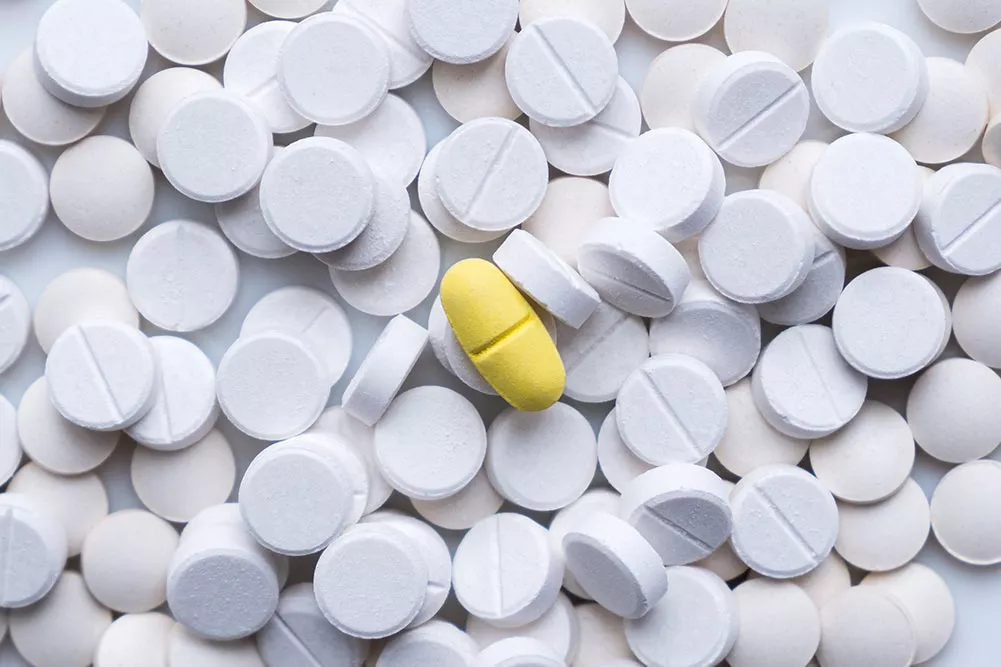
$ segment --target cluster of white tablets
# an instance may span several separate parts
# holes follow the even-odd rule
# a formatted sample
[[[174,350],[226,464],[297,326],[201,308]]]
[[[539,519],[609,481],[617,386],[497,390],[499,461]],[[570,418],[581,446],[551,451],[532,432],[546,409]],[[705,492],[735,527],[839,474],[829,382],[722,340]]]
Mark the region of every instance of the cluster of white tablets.
[[[889,25],[864,22],[829,30],[830,0],[235,0],[54,0],[41,16],[33,44],[2,73],[2,109],[17,135],[0,141],[0,258],[46,250],[35,238],[51,213],[72,236],[70,249],[122,245],[128,259],[108,273],[83,250],[36,295],[0,274],[0,384],[31,362],[22,352],[36,341],[47,357],[27,389],[0,400],[0,630],[30,667],[714,667],[906,667],[938,657],[952,636],[956,605],[944,578],[915,559],[932,534],[951,557],[973,567],[1001,561],[1001,410],[1001,29],[980,38],[966,62],[924,55],[912,37]],[[565,399],[535,413],[506,405],[460,341],[460,321],[435,292],[443,269],[468,256],[488,257],[537,312],[565,370]],[[942,30],[969,36],[1001,23],[1001,3],[990,0],[908,0]],[[665,44],[636,91],[620,73],[623,27]],[[129,447],[132,504],[118,502],[101,481],[118,446]],[[917,454],[951,465],[929,498],[913,475]],[[94,132],[115,107],[128,107],[126,139]],[[320,280],[285,281],[280,266],[305,261]],[[692,41],[705,35],[719,23],[727,50]],[[163,215],[163,194],[184,202],[182,215]],[[829,141],[803,139],[819,120]],[[489,352],[518,332],[511,328],[483,348]],[[218,346],[220,326],[239,332]]]

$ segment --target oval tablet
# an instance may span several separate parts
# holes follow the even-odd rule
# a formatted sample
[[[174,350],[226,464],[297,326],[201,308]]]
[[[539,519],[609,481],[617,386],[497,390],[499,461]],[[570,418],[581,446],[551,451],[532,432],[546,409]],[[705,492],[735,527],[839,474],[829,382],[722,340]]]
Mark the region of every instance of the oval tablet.
[[[49,177],[46,171],[34,156],[18,144],[8,141],[0,141],[0,196],[5,202],[3,223],[0,227],[0,251],[8,250],[27,242],[39,231],[47,216],[49,209]]]

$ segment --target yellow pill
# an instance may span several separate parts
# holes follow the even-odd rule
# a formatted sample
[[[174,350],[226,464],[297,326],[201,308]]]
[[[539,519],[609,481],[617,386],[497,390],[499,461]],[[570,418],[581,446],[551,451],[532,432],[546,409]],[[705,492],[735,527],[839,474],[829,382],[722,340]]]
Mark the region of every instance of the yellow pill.
[[[488,383],[512,406],[523,411],[539,411],[548,408],[561,397],[565,384],[565,371],[557,349],[539,317],[527,300],[496,266],[482,259],[466,259],[452,266],[441,281],[441,298],[442,306],[460,344]]]

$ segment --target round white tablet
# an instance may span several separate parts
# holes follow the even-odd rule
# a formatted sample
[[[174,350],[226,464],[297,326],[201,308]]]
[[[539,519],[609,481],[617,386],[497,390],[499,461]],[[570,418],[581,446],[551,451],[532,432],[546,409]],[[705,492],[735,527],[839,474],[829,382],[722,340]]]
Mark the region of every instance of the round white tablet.
[[[139,614],[127,614],[116,619],[107,629],[101,637],[93,658],[95,667],[114,667],[118,665],[137,664],[146,667],[167,667],[169,638],[176,624],[174,620],[167,615],[156,612]]]
[[[572,267],[576,267],[578,250],[592,228],[599,220],[616,215],[611,203],[609,189],[606,184],[596,179],[568,176],[555,178],[550,182],[542,202],[537,211],[523,224],[522,229],[530,233],[552,249]]]
[[[578,649],[582,639],[580,623],[574,607],[567,596],[561,593],[552,608],[535,621],[526,625],[510,628],[500,628],[470,614],[466,621],[466,631],[482,651],[496,643],[512,637],[525,637],[537,640],[547,645],[555,654],[563,659],[569,664],[573,664],[578,654]]]
[[[982,566],[993,565],[1001,562],[1001,533],[998,529],[1001,510],[1001,464],[992,460],[977,460],[958,466],[946,474],[939,482],[932,497],[931,506],[931,522],[937,540],[950,555],[965,563]]]
[[[824,561],[809,573],[787,580],[803,589],[811,599],[819,610],[831,599],[852,586],[851,574],[843,559],[833,550]],[[756,573],[752,573],[750,577],[761,577]]]
[[[10,492],[0,495],[0,527],[9,537],[6,542],[10,554],[4,563],[2,573],[8,583],[0,593],[0,608],[19,608],[33,605],[46,596],[57,582],[65,565],[68,552],[66,532],[58,519],[47,511],[44,502],[40,502],[29,496]]]
[[[434,500],[426,500],[412,499],[413,507],[420,516],[432,524],[448,530],[467,530],[480,521],[498,512],[504,500],[494,489],[485,473],[481,470],[464,488],[457,493],[446,498]]]
[[[634,656],[626,641],[623,620],[594,603],[579,604],[574,608],[580,627],[580,646],[576,659],[572,664],[576,667],[627,667],[619,663],[625,660],[627,665],[633,660]]]
[[[847,267],[847,259],[845,251],[842,247],[832,242],[818,229],[811,224],[808,229],[814,245],[811,265],[805,281],[801,286],[785,297],[768,303],[758,304],[757,310],[762,320],[776,324],[789,326],[809,323],[823,317],[835,306],[844,286]]]
[[[0,374],[10,368],[18,359],[27,345],[31,331],[32,321],[32,315],[30,305],[17,284],[0,273]]]
[[[50,5],[39,21],[34,43],[36,71],[47,90],[66,103],[85,108],[104,107],[125,97],[136,84],[145,66],[148,52],[147,38],[141,21],[131,7],[119,0],[59,0]]]
[[[349,414],[343,407],[337,406],[326,410],[309,430],[310,433],[318,433],[336,438],[346,443],[364,465],[367,471],[369,491],[364,513],[373,512],[386,503],[392,493],[393,489],[383,477],[378,467],[374,451],[374,430]]]
[[[1001,21],[1001,7],[988,0],[919,0],[918,4],[925,16],[938,26],[950,32],[962,34],[972,34],[991,29]]]
[[[7,250],[21,245],[29,240],[39,231],[47,216],[49,209],[49,177],[46,171],[34,156],[18,144],[8,141],[0,141],[0,195],[6,203],[3,221],[0,227],[0,251]]]
[[[988,276],[969,278],[963,283],[954,300],[952,309],[954,333],[959,344],[970,357],[993,368],[1001,367],[1001,339],[996,335],[1001,329],[1001,309],[997,308],[1001,301],[1001,274],[994,273]]]
[[[773,427],[791,437],[809,439],[831,434],[849,422],[861,408],[865,398],[868,385],[867,377],[850,366],[840,355],[832,329],[819,325],[801,325],[783,331],[764,350],[752,378],[752,387],[755,403],[762,415]]]
[[[991,119],[986,128],[981,145],[982,150],[985,162],[994,166],[1001,166],[1001,122],[996,116]]]
[[[829,0],[787,0],[776,2],[765,0],[730,0],[727,7],[723,27],[727,44],[733,53],[745,51],[764,51],[772,54],[797,71],[805,70],[814,60],[827,35],[829,8]]]
[[[219,430],[214,430],[192,445],[180,451],[158,451],[139,446],[134,450],[130,468],[132,484],[139,499],[149,510],[168,521],[182,523],[188,522],[204,509],[225,502],[233,489],[236,473],[234,453],[224,435]]]
[[[385,43],[390,63],[389,89],[397,89],[408,85],[419,79],[431,66],[434,58],[420,47],[411,33],[408,9],[409,3],[404,0],[381,0],[374,2],[366,0],[347,0],[336,3],[333,10],[354,17],[382,38]]]
[[[340,125],[354,122],[367,116],[375,110],[387,95],[391,66],[385,41],[362,20],[343,11],[334,11],[313,16],[300,23],[286,38],[279,53],[278,80],[288,102],[297,113],[311,121],[328,125]]]
[[[544,614],[556,601],[563,575],[563,557],[551,548],[546,530],[530,519],[522,515],[501,513],[479,522],[464,536],[456,551],[453,566],[453,584],[460,603],[470,613],[500,627],[518,626],[534,621]]]
[[[970,51],[965,62],[966,66],[980,75],[987,90],[992,114],[1001,109],[1001,70],[998,66],[997,55],[1001,46],[1001,34],[996,30],[985,34],[973,47]]]
[[[726,59],[726,55],[717,49],[703,44],[694,43],[675,46],[666,50],[651,62],[645,76],[640,93],[640,102],[644,118],[651,129],[675,127],[695,132],[694,118],[692,112],[698,88],[705,73]]]
[[[514,102],[507,87],[505,72],[507,54],[511,43],[509,38],[498,52],[478,62],[467,64],[454,64],[439,60],[435,61],[432,70],[432,82],[436,98],[449,115],[460,122],[468,122],[477,118],[498,117],[514,120],[523,114]]]
[[[158,224],[140,238],[132,248],[126,268],[126,279],[130,296],[143,317],[162,329],[180,332],[196,331],[212,325],[227,311],[235,298],[238,286],[239,268],[235,253],[219,233],[204,225],[186,220],[173,220]]]
[[[514,30],[518,17],[518,0],[478,0],[458,4],[443,0],[414,0],[408,4],[410,31],[420,48],[436,59],[458,65],[474,63],[484,60],[499,51]]]
[[[929,503],[920,486],[912,479],[908,479],[898,492],[880,502],[870,505],[838,504],[840,525],[835,546],[838,552],[848,563],[867,571],[889,571],[903,566],[912,561],[926,542],[930,527],[930,516]]]
[[[373,209],[371,217],[360,234],[345,246],[331,251],[315,254],[315,257],[331,268],[342,271],[359,271],[375,267],[384,262],[399,249],[408,231],[410,215],[410,199],[405,186],[377,175],[374,179],[375,187]]]
[[[928,268],[932,265],[922,251],[917,241],[913,223],[900,237],[888,245],[872,249],[873,255],[886,265],[915,271],[919,271]],[[919,167],[919,170],[925,170],[925,167]]]
[[[608,488],[593,488],[582,494],[578,499],[555,513],[548,527],[551,546],[556,553],[564,554],[563,539],[572,530],[587,523],[596,513],[605,513],[614,515],[618,514],[620,495]],[[591,599],[583,589],[569,570],[565,569],[563,577],[563,587],[570,593],[581,599]],[[516,628],[510,628],[510,634],[520,634]]]
[[[437,163],[445,141],[435,145],[424,159],[418,179],[417,189],[421,210],[438,232],[449,238],[464,243],[484,243],[503,236],[508,230],[485,231],[472,228],[459,220],[448,211],[440,201],[437,186]]]
[[[243,32],[247,22],[247,4],[241,0],[219,0],[209,3],[198,0],[143,0],[140,14],[150,45],[167,60],[183,65],[194,66],[211,63],[224,57]]]
[[[246,254],[263,259],[278,259],[291,256],[298,252],[276,236],[268,226],[262,211],[260,195],[260,183],[247,193],[227,202],[221,202],[215,205],[215,215],[221,231],[230,243]],[[284,148],[276,148],[275,155],[279,154]]]
[[[610,176],[609,187],[612,204],[618,216],[648,225],[670,241],[679,241],[699,233],[713,220],[722,205],[726,179],[720,161],[700,138],[690,131],[674,128],[650,130],[632,141],[616,162]]]
[[[802,665],[813,656],[820,642],[820,619],[817,607],[800,587],[790,582],[765,579],[747,580],[734,589],[734,598],[737,608],[739,631],[737,639],[726,661],[732,667],[789,667]]]
[[[894,599],[873,587],[853,587],[833,599],[820,610],[821,626],[821,638],[816,659],[825,667],[849,667],[867,663],[883,665],[887,667],[905,667],[913,663],[916,649],[916,639],[912,621],[902,605]]]
[[[618,427],[615,408],[613,408],[604,419],[599,430],[597,441],[597,449],[598,462],[601,473],[612,487],[621,493],[632,480],[655,466],[635,456],[622,439]]]
[[[176,624],[168,639],[168,664],[183,664],[192,667],[266,667],[253,641],[249,638],[225,641],[217,641],[203,638],[181,624]]]
[[[593,479],[597,464],[597,445],[594,433],[584,416],[574,408],[564,403],[557,403],[542,412],[524,412],[510,408],[501,413],[490,426],[488,434],[489,443],[485,466],[492,485],[503,497],[521,507],[539,511],[550,511],[565,507],[581,496]]]
[[[660,40],[675,42],[691,41],[709,31],[722,17],[728,0],[708,0],[698,3],[692,3],[681,0],[626,0],[626,6],[631,17],[643,31]]]
[[[728,540],[710,555],[698,561],[694,565],[710,571],[730,583],[748,572],[749,568],[734,552]],[[732,483],[727,484],[732,487]]]
[[[758,187],[762,189],[771,190],[784,194],[805,210],[809,211],[809,195],[813,170],[829,145],[827,142],[810,140],[800,142],[781,158],[766,167],[761,174]]]
[[[480,652],[472,667],[561,667],[565,664],[554,651],[544,643],[533,638],[516,636],[508,638],[494,644]]]
[[[157,137],[157,156],[166,179],[182,194],[197,201],[213,203],[231,200],[251,190],[260,180],[273,153],[273,140],[270,127],[261,115],[237,94],[226,90],[197,92],[184,98],[172,107]]]
[[[388,641],[379,654],[377,665],[384,667],[467,667],[476,659],[477,651],[476,643],[464,632],[452,624],[438,620],[433,620],[418,628],[404,632]]]
[[[523,28],[538,20],[551,17],[571,17],[590,22],[603,31],[612,42],[616,41],[620,35],[625,21],[625,3],[621,0],[616,0],[597,2],[575,2],[571,0],[523,0],[519,7],[519,22]]]

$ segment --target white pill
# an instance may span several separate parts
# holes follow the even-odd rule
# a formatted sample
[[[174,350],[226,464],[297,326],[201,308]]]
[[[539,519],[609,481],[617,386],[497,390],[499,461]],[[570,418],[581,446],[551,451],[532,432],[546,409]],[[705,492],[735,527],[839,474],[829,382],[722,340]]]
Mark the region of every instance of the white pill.
[[[919,112],[929,93],[929,70],[921,50],[911,37],[896,29],[880,23],[864,23],[837,31],[823,43],[812,70],[812,88],[819,110],[834,124],[848,131],[886,133],[897,131],[912,121]]]
[[[371,217],[360,234],[345,246],[331,251],[314,255],[332,269],[342,271],[359,271],[375,267],[383,263],[399,249],[407,233],[411,216],[410,200],[405,186],[376,175],[374,181],[375,189],[373,209]]]
[[[169,637],[175,625],[173,619],[163,613],[152,612],[140,614],[128,614],[118,618],[110,625],[101,637],[93,658],[95,667],[116,667],[129,664],[142,665],[146,667],[167,667]]]
[[[407,631],[393,638],[383,647],[376,664],[380,667],[469,667],[475,659],[477,654],[476,644],[467,634],[453,625],[444,621],[435,620],[415,629]]]
[[[523,28],[538,20],[553,17],[570,17],[589,22],[601,29],[612,42],[616,41],[620,35],[625,21],[625,3],[621,0],[616,0],[597,2],[574,2],[566,0],[526,0],[520,3],[519,12],[520,24]]]
[[[732,593],[723,580],[709,571],[693,567],[672,567],[667,569],[668,592],[646,617],[625,621],[625,633],[630,648],[647,667],[699,667],[719,664],[732,648],[738,633],[738,610]]]
[[[635,456],[622,439],[619,433],[615,408],[604,419],[599,430],[597,441],[598,448],[597,453],[599,466],[602,473],[611,486],[621,493],[630,482],[655,466]]]
[[[363,513],[368,497],[367,475],[362,462],[342,440],[318,434],[303,434],[268,447],[254,458],[243,477],[239,491],[240,513],[249,531],[257,541],[270,550],[287,555],[300,556],[321,551],[346,528],[356,523]]]
[[[18,144],[8,141],[0,141],[0,195],[6,203],[4,217],[0,231],[0,251],[7,250],[21,245],[31,239],[40,229],[48,214],[49,208],[49,177],[46,171],[34,156]]]
[[[810,109],[810,94],[799,75],[774,56],[758,51],[746,51],[731,56],[708,71],[700,82],[693,113],[698,134],[726,161],[737,166],[748,167],[764,166],[777,160],[794,147],[805,131]]]
[[[803,589],[815,604],[818,610],[823,608],[826,603],[842,592],[849,589],[852,585],[850,571],[842,558],[833,550],[824,561],[809,573],[787,580]],[[753,572],[752,577],[761,576]]]
[[[301,19],[320,10],[327,4],[327,0],[251,0],[250,4],[261,12],[269,16],[282,19]]]
[[[464,64],[454,64],[439,60],[435,61],[432,70],[432,82],[436,98],[448,114],[460,122],[468,122],[477,118],[498,117],[514,120],[523,114],[512,99],[506,82],[505,69],[507,54],[511,43],[510,38],[496,53],[476,63]]]
[[[17,284],[0,274],[0,374],[10,368],[18,359],[26,347],[31,332],[32,315],[30,306]]]
[[[728,541],[723,544],[711,554],[692,565],[711,571],[725,581],[731,582],[748,572],[748,566],[736,555]],[[732,487],[732,483],[728,484]]]
[[[385,327],[365,357],[343,394],[342,407],[349,415],[371,427],[384,415],[417,362],[427,343],[427,330],[401,315],[393,318]]]
[[[282,91],[293,110],[311,121],[328,125],[340,125],[354,122],[367,116],[375,110],[387,95],[390,77],[391,64],[386,42],[362,19],[342,11],[335,11],[312,16],[301,23],[288,35],[279,52],[278,79]]]
[[[852,134],[835,141],[826,149],[813,170],[810,191],[810,211],[819,228],[833,240],[850,248],[869,249],[886,245],[900,236],[908,227],[921,206],[923,179],[913,159],[901,145],[888,138],[873,134]]]
[[[261,115],[237,94],[226,90],[210,90],[189,95],[173,106],[158,133],[156,152],[163,173],[174,188],[186,196],[197,201],[216,203],[231,200],[250,191],[260,180],[273,153],[273,141],[270,127]]]
[[[103,119],[106,108],[84,109],[66,104],[52,95],[44,88],[35,71],[32,49],[26,49],[8,66],[4,74],[2,94],[3,111],[13,127],[23,136],[36,143],[51,146],[65,146],[80,140],[94,130]]]
[[[245,3],[239,0],[221,0],[207,4],[199,0],[146,0],[142,3],[140,15],[150,44],[161,56],[174,63],[190,66],[204,65],[222,59],[244,31],[247,21],[247,8]]]
[[[444,142],[438,142],[424,159],[418,179],[417,191],[421,207],[425,216],[440,233],[447,237],[462,243],[484,243],[503,236],[508,230],[485,231],[472,228],[459,220],[448,211],[440,201],[437,186],[437,164]]]
[[[993,166],[997,166],[1001,165],[1001,121],[996,117],[992,117],[986,128],[981,145],[985,162]]]
[[[436,59],[458,65],[480,62],[500,50],[514,30],[518,17],[518,0],[477,0],[473,2],[457,4],[442,0],[414,0],[408,6],[410,31],[420,48]]]
[[[1001,331],[1001,309],[996,308],[1001,296],[1001,275],[995,273],[987,276],[969,278],[963,283],[954,300],[952,309],[954,333],[958,342],[964,351],[972,358],[993,368],[1001,367],[1001,347],[996,332]]]
[[[237,339],[221,359],[217,372],[217,398],[224,414],[240,430],[254,438],[272,441],[291,437],[304,431],[314,423],[326,405],[330,389],[326,368],[305,343],[283,332],[269,331]]]
[[[168,642],[168,664],[182,664],[191,667],[266,667],[253,641],[249,638],[232,641],[215,641],[201,637],[178,623],[170,634]]]
[[[537,620],[525,625],[511,628],[500,628],[470,614],[466,621],[466,631],[482,650],[500,641],[513,637],[526,637],[538,640],[547,645],[554,653],[568,664],[574,664],[582,638],[580,624],[574,606],[566,595],[560,593],[554,605]]]
[[[580,329],[558,324],[557,347],[566,371],[566,395],[576,400],[589,403],[599,403],[614,399],[628,376],[649,357],[649,337],[643,319],[624,312],[606,303],[601,303]]]
[[[81,576],[73,571],[66,571],[60,577],[50,595],[31,607],[12,614],[10,620],[10,632],[14,645],[22,656],[34,667],[84,667],[91,664],[96,649],[102,636],[112,622],[111,612],[100,605],[89,593]]]
[[[690,3],[683,0],[626,0],[626,6],[631,17],[643,31],[660,40],[675,42],[691,41],[709,31],[722,17],[727,4],[727,0],[709,0],[698,3]]]
[[[343,441],[364,464],[368,478],[368,497],[364,512],[369,513],[378,509],[388,500],[393,490],[379,470],[374,451],[374,429],[349,415],[342,407],[338,406],[327,409],[310,429],[309,432],[333,437]]]
[[[400,97],[390,94],[369,116],[350,124],[334,126],[320,125],[314,134],[341,140],[358,150],[375,173],[384,177],[394,184],[405,187],[410,185],[417,176],[427,151],[427,140],[422,121],[412,106]],[[339,3],[336,7],[342,7],[345,3]]]
[[[510,637],[494,644],[479,653],[472,667],[563,667],[565,663],[544,642],[528,637]]]
[[[930,527],[930,516],[929,503],[922,490],[913,479],[908,479],[898,492],[879,503],[867,505],[838,503],[840,526],[835,547],[840,555],[849,563],[863,570],[884,572],[901,567],[912,561],[926,542]]]
[[[981,566],[993,565],[1001,562],[1001,534],[998,530],[998,519],[1001,515],[1001,484],[1001,464],[992,460],[976,460],[959,466],[948,472],[939,482],[932,497],[931,506],[931,522],[937,540],[950,555],[964,563]]]
[[[564,570],[563,557],[550,547],[548,532],[526,516],[502,512],[477,523],[462,539],[455,554],[453,565],[453,585],[459,601],[468,612],[499,627],[522,626],[539,618],[554,604],[559,592]]]
[[[820,641],[820,619],[818,609],[803,590],[792,582],[755,579],[740,584],[734,590],[740,630],[736,641],[726,661],[732,667],[788,667],[804,665],[815,653]]]
[[[1001,109],[1001,68],[998,68],[998,62],[997,55],[999,51],[1001,33],[995,30],[983,36],[973,47],[970,51],[965,62],[966,66],[980,75],[987,89],[992,115]]]
[[[233,45],[226,59],[223,71],[223,83],[226,89],[242,96],[258,111],[275,133],[289,133],[304,129],[311,122],[294,111],[289,105],[278,82],[278,68],[279,52],[286,38],[298,24],[290,21],[268,21],[252,28],[243,34]]]
[[[464,488],[457,493],[446,498],[434,500],[412,499],[413,507],[422,518],[435,525],[448,530],[467,530],[480,521],[496,513],[505,501],[493,488],[486,474],[481,470]]]
[[[821,626],[821,639],[816,659],[825,667],[848,667],[860,664],[877,664],[889,667],[904,667],[913,663],[916,649],[916,639],[912,621],[904,608],[893,598],[874,587],[852,587],[833,599],[820,610]]]
[[[200,70],[182,67],[173,67],[158,72],[144,81],[137,89],[130,105],[129,116],[129,131],[132,142],[145,159],[154,166],[159,166],[156,145],[157,139],[164,122],[176,104],[190,95],[209,90],[217,90],[222,86],[216,78]]]
[[[927,179],[924,199],[914,223],[915,235],[921,251],[933,264],[947,271],[969,275],[986,275],[1001,269],[1001,255],[994,250],[997,236],[1001,232],[998,211],[1001,200],[1001,170],[993,166],[970,163],[957,163],[943,168]]]
[[[58,521],[66,532],[68,557],[79,556],[85,539],[90,532],[108,513],[109,505],[108,496],[101,480],[93,474],[67,476],[54,474],[33,463],[28,463],[20,469],[10,482],[8,492],[26,497],[37,506],[39,510]]]
[[[810,0],[806,2],[791,0],[777,3],[759,0],[731,0],[728,4],[723,25],[727,45],[733,53],[745,51],[764,51],[772,54],[797,71],[804,70],[814,61],[827,35],[829,7],[829,0]]]
[[[955,624],[955,604],[948,585],[933,569],[918,563],[912,563],[893,572],[868,574],[861,582],[861,586],[871,586],[897,601],[907,613],[913,625],[917,642],[917,647],[914,659],[915,664],[926,662],[939,653],[949,641]]]
[[[453,132],[444,144],[436,166],[437,185],[440,201],[451,214],[468,226],[485,231],[498,231],[513,228],[528,219],[541,205],[548,182],[548,166],[543,150],[538,141],[528,130],[514,122],[499,118],[486,118],[469,122]]]
[[[585,492],[578,499],[556,512],[549,524],[549,537],[553,551],[563,555],[563,538],[580,524],[584,524],[597,513],[617,514],[619,507],[619,494],[606,488],[595,488]],[[563,587],[570,593],[581,599],[591,599],[569,570],[564,570]]]
[[[524,224],[522,228],[543,242],[571,266],[576,267],[579,248],[593,227],[599,220],[617,215],[611,205],[608,186],[595,179],[576,177],[560,177],[552,180],[538,209]]]
[[[102,242],[122,239],[138,229],[148,220],[154,201],[154,181],[152,171],[140,152],[129,142],[110,136],[93,136],[63,151],[53,167],[49,186],[53,210],[67,229],[84,239]]]
[[[273,615],[278,602],[279,591],[287,574],[287,560],[261,547],[245,529],[236,503],[208,507],[198,514],[182,532],[179,546],[170,564],[167,582],[167,601],[175,619],[197,634],[208,639],[227,641],[249,636],[264,626]]]
[[[927,58],[929,89],[925,103],[911,122],[893,135],[920,163],[940,164],[957,159],[971,149],[978,141],[987,123],[989,112],[986,88],[979,76],[959,62],[946,58]]]
[[[274,617],[257,633],[256,642],[261,658],[268,667],[309,667],[313,665],[342,665],[346,667],[361,667],[368,649],[367,642],[344,634],[334,629],[323,616],[317,604],[312,584],[300,583],[287,588],[282,592]]]
[[[762,320],[776,324],[789,326],[809,323],[819,319],[827,314],[835,306],[844,286],[847,267],[845,250],[840,246],[830,241],[827,237],[811,224],[807,230],[812,238],[814,247],[811,265],[806,279],[801,286],[785,297],[771,302],[758,305],[757,310]]]
[[[262,211],[260,195],[260,183],[247,193],[227,202],[221,202],[215,205],[215,215],[221,231],[229,242],[246,254],[263,259],[278,259],[291,256],[298,252],[276,236],[268,226]],[[279,154],[284,148],[276,148],[275,155]]]
[[[85,108],[104,107],[125,97],[136,84],[146,64],[148,44],[142,23],[131,7],[119,0],[60,0],[49,6],[39,21],[34,43],[36,71],[47,90],[66,103]]]
[[[373,268],[361,271],[346,271],[330,270],[331,281],[340,296],[352,307],[367,314],[384,317],[393,316],[413,309],[426,299],[432,291],[438,279],[441,260],[441,251],[437,238],[429,224],[418,213],[411,211],[409,226],[403,242],[399,248],[388,260]]]
[[[166,583],[168,566],[178,546],[179,536],[170,524],[150,513],[142,510],[123,510],[107,516],[89,532],[83,546],[81,556],[81,571],[88,588],[97,601],[112,610],[123,613],[138,613],[150,611],[164,603],[166,599]]]
[[[761,175],[758,186],[759,188],[778,192],[790,198],[802,208],[808,211],[810,187],[813,170],[829,145],[824,141],[806,140],[799,143],[785,155],[765,168]]]
[[[865,399],[868,383],[866,376],[856,370],[845,361],[839,353],[832,330],[820,325],[802,325],[788,329],[777,336],[764,350],[752,378],[752,388],[756,406],[769,424],[781,432],[792,437],[810,439],[831,434],[849,422],[857,414]]]
[[[623,619],[612,614],[597,604],[579,604],[574,608],[580,627],[580,647],[573,667],[620,667],[620,661],[632,661],[634,656],[626,641],[624,629]]]
[[[648,225],[670,241],[679,241],[701,232],[715,217],[723,201],[725,178],[721,162],[700,138],[689,131],[675,128],[654,129],[632,141],[616,162],[610,176],[609,187],[613,207],[620,217]]]
[[[915,271],[919,271],[928,268],[932,265],[920,248],[915,233],[915,227],[913,223],[898,239],[886,246],[872,250],[873,255],[886,265]],[[927,170],[930,176],[933,172],[925,167],[919,167],[919,171]]]
[[[233,451],[225,437],[219,430],[213,430],[199,441],[182,450],[165,452],[139,447],[134,450],[130,468],[131,480],[137,496],[148,509],[166,520],[181,523],[188,522],[204,509],[225,502],[229,497],[235,481],[236,469]]]
[[[952,33],[967,34],[979,33],[992,28],[1001,21],[1001,7],[988,0],[976,0],[964,2],[957,0],[919,0],[918,4],[927,18],[940,27]]]
[[[771,578],[786,579],[802,575],[815,569],[828,556],[838,536],[839,509],[831,493],[811,474],[793,466],[776,464],[759,468],[743,478],[730,495],[733,518],[732,546],[737,555],[755,571]]]
[[[219,233],[202,224],[186,220],[173,220],[158,224],[139,239],[131,250],[126,268],[126,279],[130,296],[143,317],[155,325],[168,331],[189,332],[202,329],[215,323],[229,308],[235,298],[238,286],[239,270],[236,254]]]
[[[650,352],[655,355],[672,353],[685,354],[705,363],[716,375],[724,386],[729,386],[747,375],[755,365],[761,348],[761,327],[760,320],[753,306],[737,303],[722,296],[706,281],[696,280],[691,282],[674,310],[666,317],[652,321],[650,331]]]
[[[711,46],[700,44],[683,44],[667,49],[651,62],[646,72],[639,97],[644,118],[651,129],[675,127],[695,132],[694,120],[692,112],[697,91],[702,78],[708,70],[725,60],[726,55]]]
[[[56,584],[65,565],[68,552],[66,532],[56,516],[46,511],[46,504],[26,495],[9,492],[0,495],[0,526],[5,536],[4,544],[10,555],[4,564],[3,573],[6,583],[0,594],[0,606],[7,608],[19,608],[34,604],[47,595]]]

